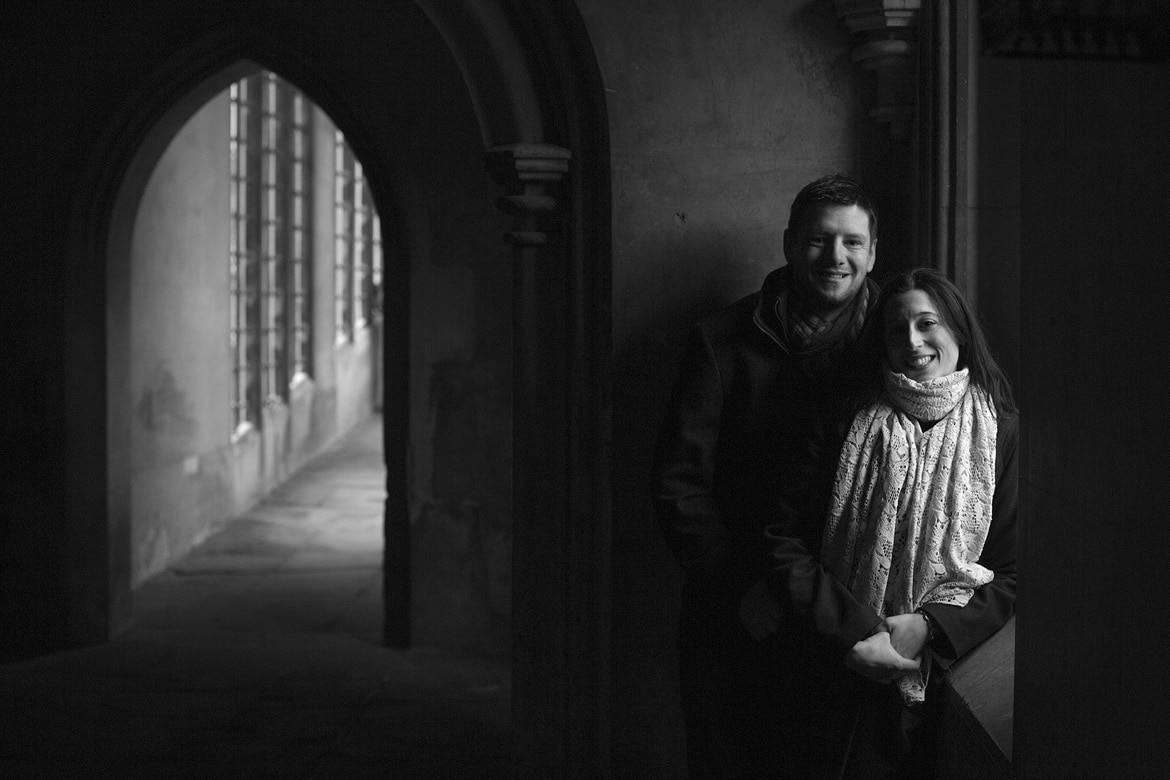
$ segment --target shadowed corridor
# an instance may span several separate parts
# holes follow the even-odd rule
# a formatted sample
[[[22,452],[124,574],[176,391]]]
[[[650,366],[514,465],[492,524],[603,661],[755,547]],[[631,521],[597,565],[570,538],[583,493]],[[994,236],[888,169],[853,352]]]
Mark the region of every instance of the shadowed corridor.
[[[0,666],[0,775],[7,777],[494,777],[510,773],[510,669],[507,657],[481,657],[429,648],[398,651],[382,647],[381,533],[384,472],[381,461],[381,420],[375,416],[290,478],[249,513],[220,529],[190,554],[134,591],[134,627],[108,644]]]

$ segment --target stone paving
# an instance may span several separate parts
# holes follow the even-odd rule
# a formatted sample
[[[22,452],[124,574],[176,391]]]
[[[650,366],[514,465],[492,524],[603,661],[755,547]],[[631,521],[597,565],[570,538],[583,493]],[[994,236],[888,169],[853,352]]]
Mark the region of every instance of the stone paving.
[[[135,590],[134,628],[108,644],[0,666],[0,778],[138,777],[157,778],[490,778],[510,775],[510,671],[507,657],[481,657],[429,648],[396,651],[381,647],[381,506],[380,421],[375,418],[325,455],[304,468],[245,517],[229,524],[173,567]]]

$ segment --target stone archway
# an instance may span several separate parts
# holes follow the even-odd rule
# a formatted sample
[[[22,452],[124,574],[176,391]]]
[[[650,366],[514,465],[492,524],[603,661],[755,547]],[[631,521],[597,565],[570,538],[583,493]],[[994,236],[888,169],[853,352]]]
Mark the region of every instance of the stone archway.
[[[572,3],[417,0],[461,67],[496,177],[509,186],[503,202],[515,210],[516,409],[514,434],[516,515],[513,554],[513,693],[517,769],[522,773],[566,775],[581,768],[603,775],[608,769],[609,589],[609,163],[603,91],[584,24]],[[117,230],[158,155],[187,113],[231,79],[230,64],[250,59],[290,77],[334,117],[364,161],[381,210],[402,214],[411,225],[410,182],[378,139],[389,117],[377,76],[393,46],[397,19],[418,12],[406,3],[375,11],[362,4],[362,27],[335,31],[315,5],[282,6],[276,23],[262,4],[209,13],[184,7],[159,11],[162,26],[187,12],[185,38],[196,42],[181,49],[144,41],[140,71],[114,74],[124,85],[110,93],[117,106],[90,151],[73,202],[64,288],[66,385],[65,603],[72,642],[102,642],[123,627],[129,615],[127,445],[117,426],[128,410],[119,340],[127,324],[106,316],[124,290],[115,257],[128,237]],[[387,506],[387,535],[409,527],[404,507]],[[353,36],[385,34],[384,49],[354,47]],[[391,480],[406,470],[404,459],[386,458]],[[387,408],[402,399],[387,385]],[[387,591],[388,608],[403,594]],[[557,174],[533,177],[534,167]]]

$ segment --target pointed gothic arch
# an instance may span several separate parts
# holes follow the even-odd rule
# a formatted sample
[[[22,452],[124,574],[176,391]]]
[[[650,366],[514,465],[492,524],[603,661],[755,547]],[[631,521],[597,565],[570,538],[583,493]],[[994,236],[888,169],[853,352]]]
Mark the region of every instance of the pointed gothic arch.
[[[513,555],[513,704],[518,771],[562,775],[582,766],[603,774],[608,769],[609,583],[609,166],[604,94],[586,29],[573,3],[498,0],[416,1],[459,64],[497,180],[509,185],[501,205],[513,210],[516,401],[514,432],[516,513]],[[184,48],[163,44],[142,54],[145,67],[115,94],[121,105],[86,155],[67,228],[69,246],[64,308],[66,340],[66,479],[65,600],[72,643],[103,642],[126,625],[129,613],[129,545],[128,438],[122,430],[130,404],[126,389],[127,323],[110,316],[128,281],[118,254],[127,251],[132,211],[158,156],[192,112],[246,69],[262,64],[294,82],[335,120],[365,164],[379,210],[405,226],[397,240],[409,246],[412,231],[425,229],[425,217],[411,203],[419,161],[400,160],[384,141],[393,103],[380,72],[392,65],[394,46],[410,47],[400,22],[418,16],[418,8],[406,2],[361,7],[360,27],[337,28],[336,12],[308,4],[283,6],[280,19],[265,18],[262,5],[203,13],[197,30],[183,29]],[[408,522],[404,505],[387,507],[387,549],[401,549]],[[405,453],[387,452],[388,480],[405,485]],[[406,344],[387,341],[385,356],[407,371]],[[388,381],[384,409],[406,405],[403,386]],[[387,290],[408,291],[406,269],[388,269]],[[386,414],[387,432],[405,435],[405,421]],[[388,609],[405,594],[387,587]]]

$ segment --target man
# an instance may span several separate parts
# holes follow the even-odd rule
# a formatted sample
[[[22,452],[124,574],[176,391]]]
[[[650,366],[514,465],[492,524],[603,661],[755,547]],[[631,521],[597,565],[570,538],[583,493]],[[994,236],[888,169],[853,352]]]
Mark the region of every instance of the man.
[[[834,174],[807,184],[793,201],[783,243],[787,265],[767,275],[761,290],[713,314],[697,326],[664,423],[657,454],[655,508],[667,540],[685,572],[679,626],[680,679],[691,777],[763,775],[802,777],[832,773],[850,739],[853,714],[836,704],[863,678],[887,679],[917,665],[895,654],[878,614],[860,605],[817,561],[839,443],[849,419],[848,401],[860,366],[855,344],[877,291],[869,276],[876,259],[876,217],[871,199],[853,180]]]

